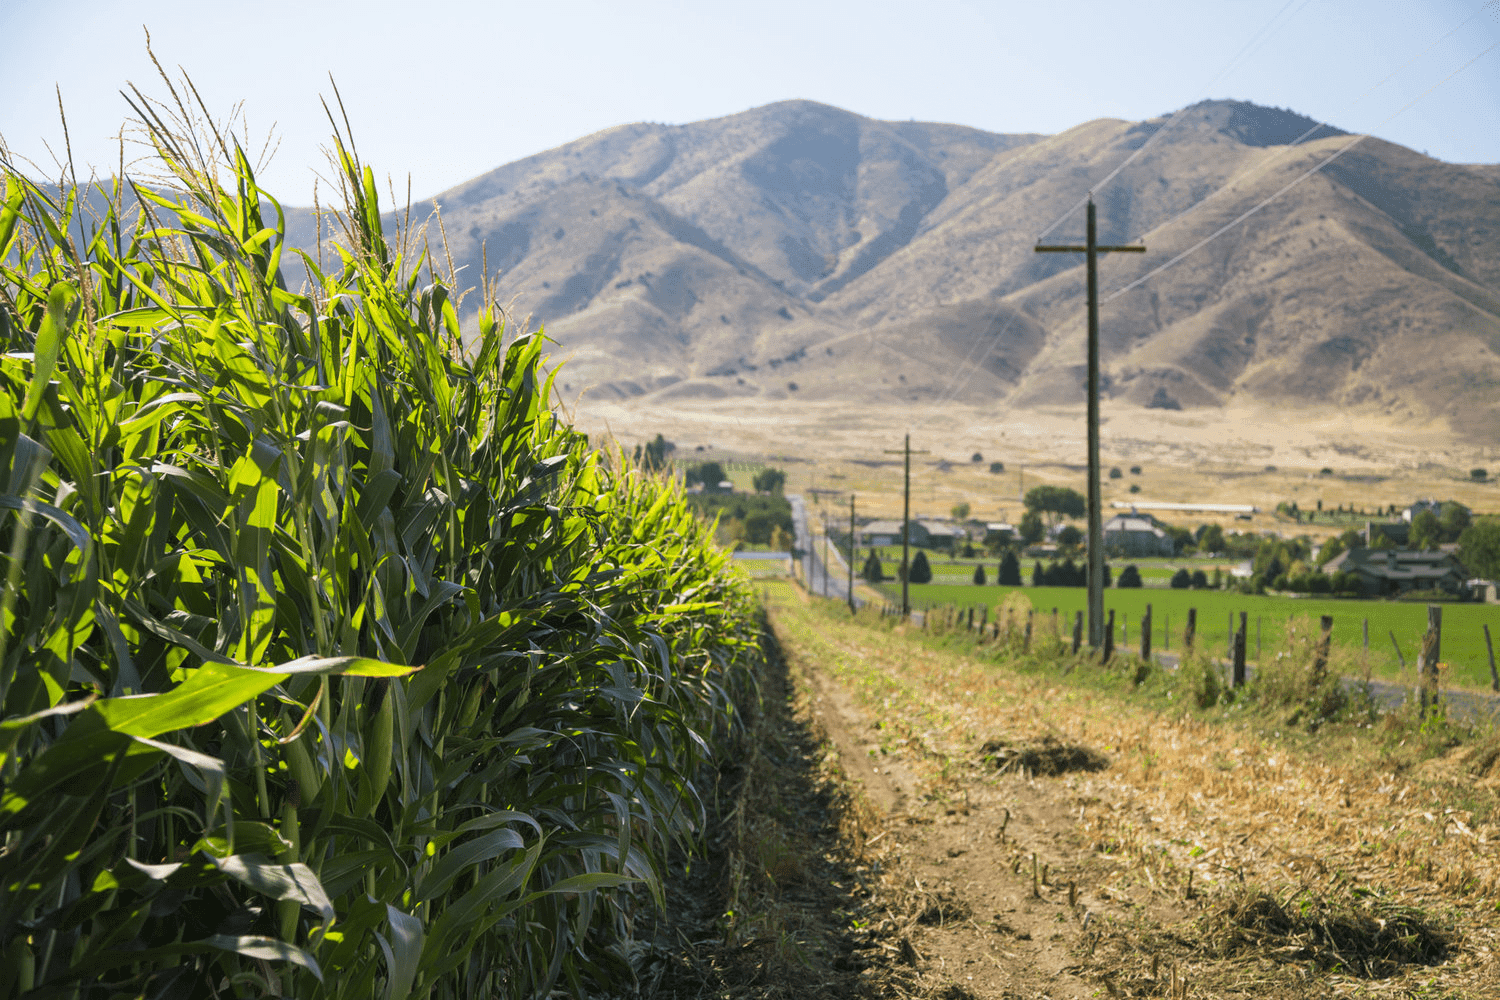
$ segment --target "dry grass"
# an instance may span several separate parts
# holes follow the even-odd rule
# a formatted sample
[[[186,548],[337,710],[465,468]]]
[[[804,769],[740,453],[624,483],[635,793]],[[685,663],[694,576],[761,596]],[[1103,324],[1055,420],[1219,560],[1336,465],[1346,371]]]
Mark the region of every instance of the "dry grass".
[[[900,625],[883,637],[868,624],[803,608],[784,623],[788,635],[895,730],[910,734],[944,760],[983,760],[990,748],[1047,745],[1089,747],[1114,759],[1108,771],[1070,773],[1059,780],[1077,800],[1077,834],[1118,865],[1089,890],[1135,903],[1192,899],[1227,916],[1270,912],[1243,904],[1245,886],[1258,886],[1274,900],[1319,900],[1286,927],[1280,949],[1294,946],[1328,976],[1382,974],[1406,989],[1425,976],[1470,996],[1495,987],[1500,898],[1500,827],[1492,821],[1493,789],[1476,788],[1470,774],[1493,770],[1500,759],[1500,742],[1488,741],[1433,760],[1426,771],[1387,757],[1384,740],[1422,742],[1422,728],[1405,721],[1329,724],[1314,737],[1298,729],[1298,741],[1317,740],[1316,749],[1298,749],[1281,715],[1254,714],[1241,703],[1209,719],[1185,706],[1164,710],[1072,680],[1098,667],[1079,662],[1069,678],[1018,661],[1021,672],[925,642],[902,641],[915,633]],[[1199,965],[1191,977],[1227,988],[1247,976],[1242,963],[1216,968],[1209,923],[1180,931],[1191,944],[1180,960]],[[1435,956],[1441,938],[1445,963],[1430,971],[1408,955]],[[1127,942],[1163,932],[1155,925],[1124,935]],[[1300,973],[1275,979],[1290,990]],[[1397,933],[1370,932],[1382,920]]]

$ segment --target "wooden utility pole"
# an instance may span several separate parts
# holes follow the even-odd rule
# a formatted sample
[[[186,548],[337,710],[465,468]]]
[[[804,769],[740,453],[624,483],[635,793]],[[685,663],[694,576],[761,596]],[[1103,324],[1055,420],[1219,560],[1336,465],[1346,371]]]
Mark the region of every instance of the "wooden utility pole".
[[[856,613],[856,608],[854,597],[854,566],[857,549],[857,542],[855,508],[855,496],[852,492],[849,499],[850,508],[849,558],[848,565],[848,591],[847,600],[851,613]]]
[[[1097,649],[1103,641],[1104,623],[1103,590],[1104,559],[1102,529],[1102,508],[1099,449],[1099,342],[1097,254],[1108,252],[1144,252],[1144,245],[1102,246],[1097,245],[1095,207],[1090,193],[1086,213],[1086,245],[1039,245],[1033,248],[1037,252],[1085,252],[1087,267],[1087,350],[1088,528],[1088,620],[1090,648]]]
[[[902,617],[907,618],[910,613],[909,590],[910,565],[909,560],[910,534],[910,460],[913,452],[910,446],[910,433],[907,433],[903,450],[884,450],[887,454],[904,454],[904,501],[901,576],[902,580]],[[916,454],[927,454],[923,449]]]

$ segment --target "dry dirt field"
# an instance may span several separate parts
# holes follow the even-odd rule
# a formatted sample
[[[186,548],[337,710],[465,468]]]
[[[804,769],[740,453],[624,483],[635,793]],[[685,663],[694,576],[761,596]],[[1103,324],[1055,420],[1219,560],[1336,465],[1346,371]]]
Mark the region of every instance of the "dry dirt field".
[[[846,614],[781,581],[766,586],[772,666],[764,682],[764,710],[724,787],[735,789],[712,856],[677,893],[642,992],[656,997],[855,997],[988,998],[1181,997],[1204,998],[1380,997],[1475,998],[1500,996],[1500,863],[1495,740],[1470,733],[1461,745],[1439,726],[1417,727],[1410,718],[1328,724],[1315,733],[1274,712],[1205,711],[1132,693],[1130,682],[1106,683],[1097,664],[1007,660],[973,646]]]
[[[629,447],[661,433],[678,445],[678,460],[725,459],[774,464],[787,470],[789,492],[823,489],[857,492],[862,513],[890,516],[901,511],[901,456],[888,454],[910,432],[913,448],[929,452],[913,457],[913,514],[946,516],[954,503],[969,502],[975,518],[1019,518],[1021,491],[1044,481],[1084,490],[1085,428],[1081,407],[997,412],[962,405],[813,403],[806,406],[747,400],[675,406],[645,402],[596,402],[584,395],[574,410],[578,426],[601,441],[611,439]],[[1102,408],[1101,449],[1103,467],[1119,466],[1125,475],[1103,481],[1104,499],[1252,504],[1263,511],[1249,524],[1224,517],[1220,523],[1242,529],[1285,530],[1296,527],[1272,514],[1279,501],[1296,501],[1302,509],[1351,505],[1368,509],[1428,497],[1459,500],[1479,512],[1500,512],[1500,447],[1461,444],[1447,426],[1386,427],[1329,410],[1280,411],[1240,408],[1168,411],[1106,401]],[[1479,466],[1494,474],[1490,483],[1471,483],[1468,471]],[[1303,526],[1294,530],[1319,535],[1332,529]],[[992,461],[1005,462],[1004,474],[988,473]],[[1194,515],[1182,521],[1195,525],[1213,518]]]

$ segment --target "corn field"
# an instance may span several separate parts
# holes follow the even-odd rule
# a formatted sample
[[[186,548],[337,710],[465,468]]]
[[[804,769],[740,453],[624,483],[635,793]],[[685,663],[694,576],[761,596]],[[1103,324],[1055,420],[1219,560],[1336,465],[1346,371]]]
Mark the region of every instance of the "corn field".
[[[0,196],[0,573],[0,997],[480,998],[584,994],[630,981],[626,946],[640,908],[658,904],[668,859],[698,842],[706,815],[702,777],[729,744],[758,649],[751,595],[673,487],[603,459],[552,412],[539,334],[508,332],[493,300],[481,304],[477,337],[461,338],[453,279],[440,279],[409,230],[387,241],[373,174],[337,136],[344,235],[329,266],[285,245],[281,206],[258,187],[241,147],[209,125],[190,132],[145,101],[137,106],[172,180],[149,188],[116,180],[93,191],[40,185],[7,165]]]

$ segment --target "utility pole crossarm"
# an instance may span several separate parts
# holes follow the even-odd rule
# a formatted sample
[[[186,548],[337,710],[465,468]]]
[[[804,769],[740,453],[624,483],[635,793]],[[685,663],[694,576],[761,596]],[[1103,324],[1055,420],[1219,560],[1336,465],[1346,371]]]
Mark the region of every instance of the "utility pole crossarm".
[[[1069,252],[1088,253],[1090,248],[1085,245],[1038,245],[1034,247],[1034,252]],[[1135,252],[1142,253],[1147,250],[1143,245],[1102,245],[1093,247],[1093,252]]]

